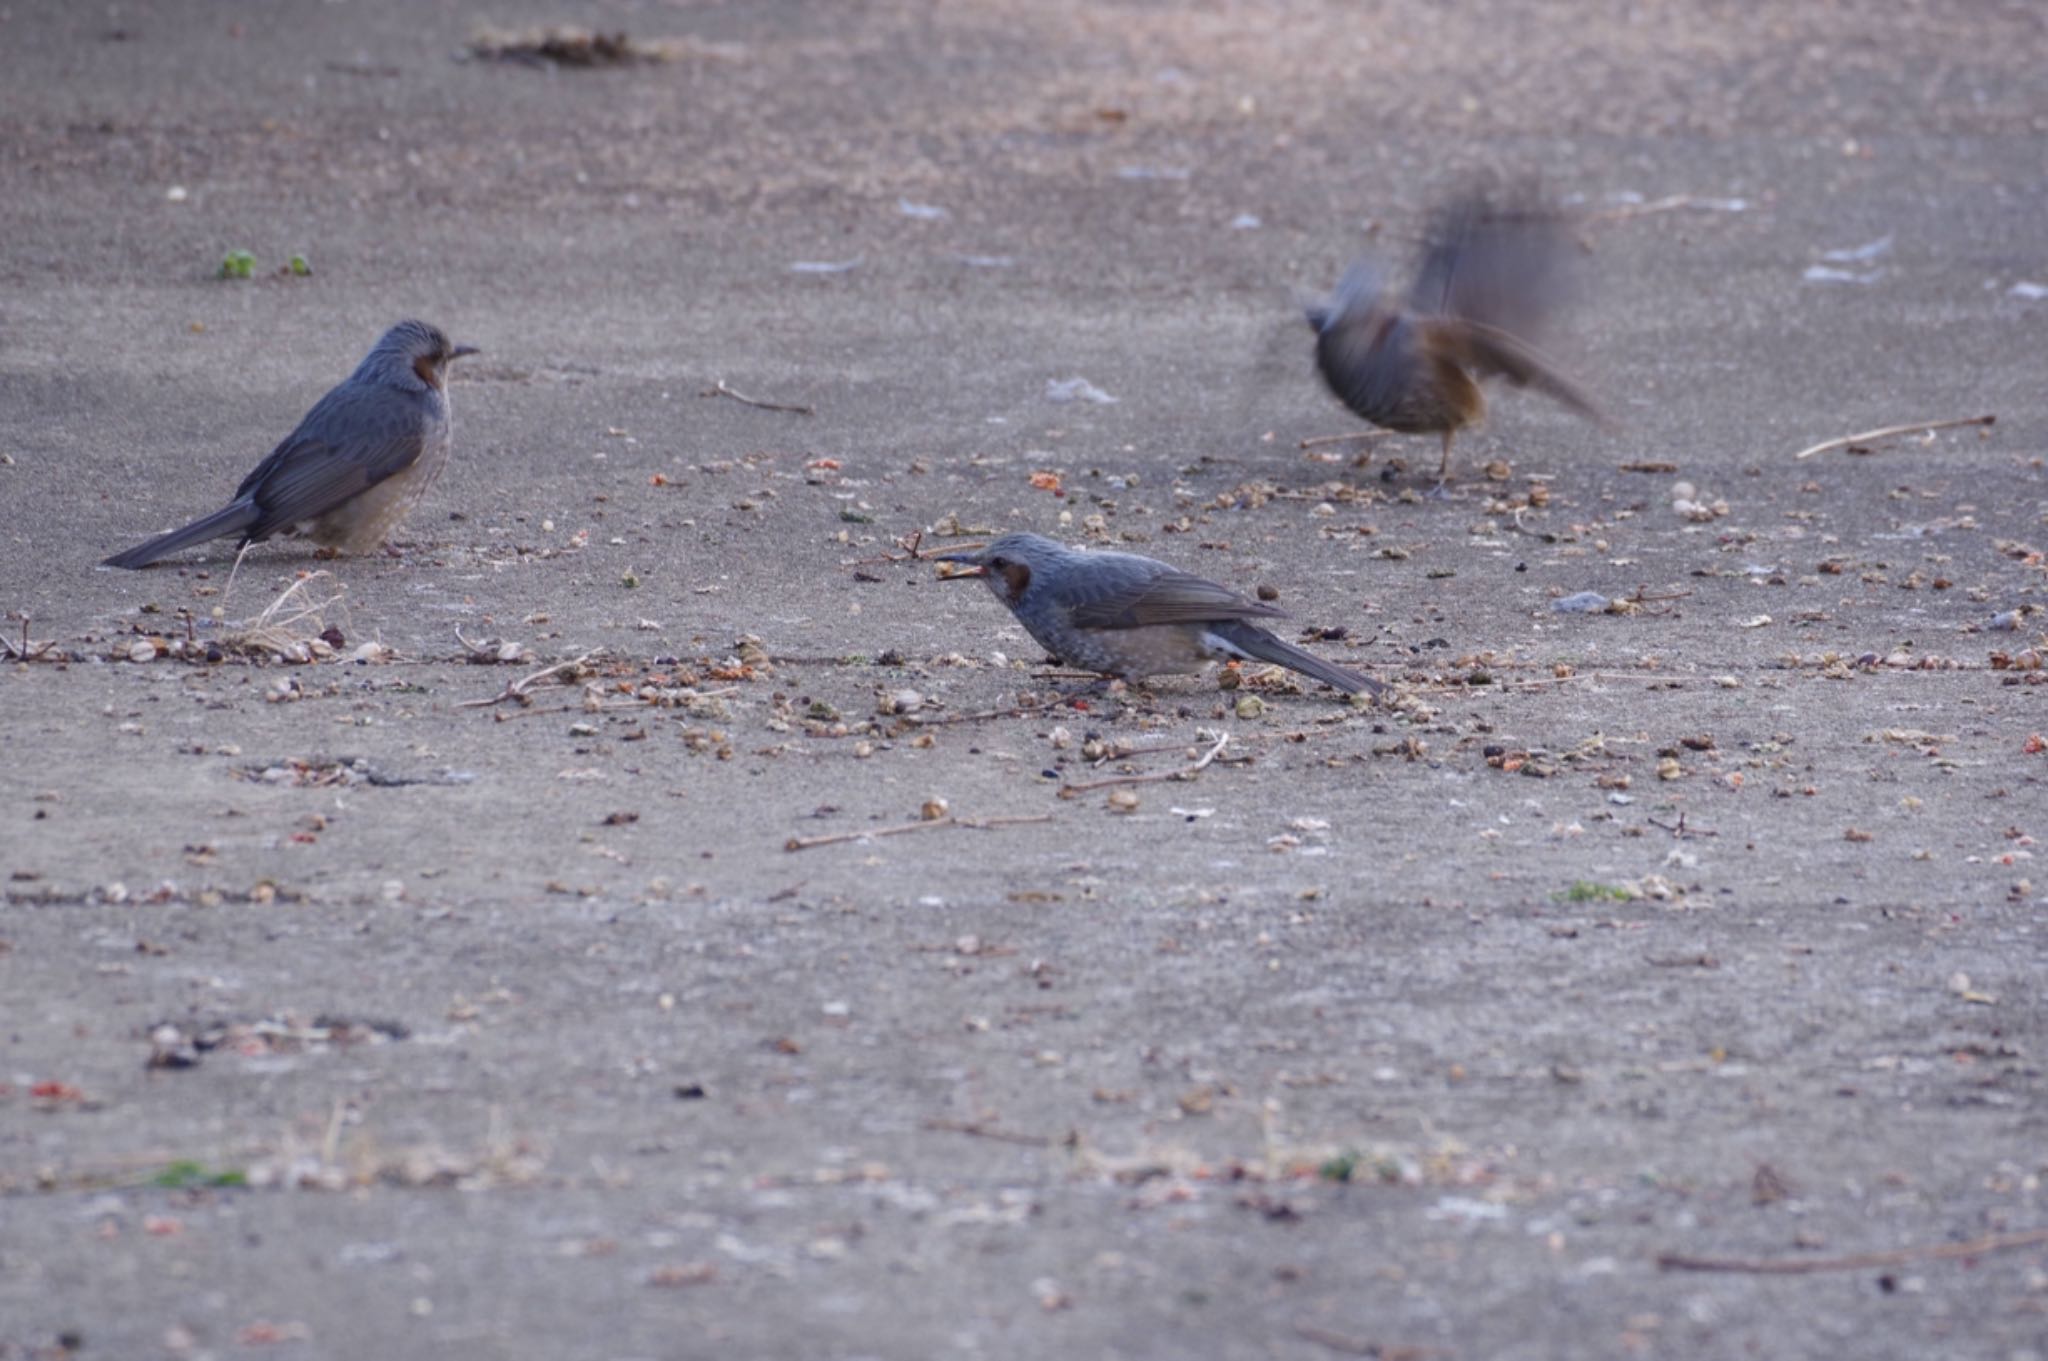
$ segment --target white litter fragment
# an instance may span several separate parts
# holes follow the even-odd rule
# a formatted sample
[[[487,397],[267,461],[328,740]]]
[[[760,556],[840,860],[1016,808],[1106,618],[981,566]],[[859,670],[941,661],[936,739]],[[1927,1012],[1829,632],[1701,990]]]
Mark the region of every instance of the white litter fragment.
[[[1830,266],[1817,264],[1808,267],[1802,275],[1803,281],[1818,283],[1840,283],[1869,284],[1875,282],[1883,276],[1882,269],[1859,272],[1840,269]]]
[[[1708,211],[1736,213],[1748,211],[1752,205],[1747,199],[1738,197],[1718,198],[1681,194],[1668,196],[1652,201],[1639,191],[1621,190],[1608,193],[1604,198],[1608,203],[1624,208],[1686,208]],[[1572,193],[1564,201],[1568,206],[1583,203],[1586,196]]]
[[[1233,230],[1253,230],[1263,226],[1262,219],[1253,213],[1241,213],[1231,220],[1229,227]]]
[[[1470,1197],[1445,1195],[1439,1198],[1435,1206],[1425,1211],[1425,1218],[1438,1221],[1453,1220],[1469,1222],[1506,1220],[1509,1211],[1505,1205],[1478,1200]]]
[[[1838,263],[1865,263],[1879,258],[1888,253],[1893,245],[1894,237],[1890,233],[1861,246],[1823,251],[1821,259]]]
[[[797,261],[789,266],[790,272],[805,274],[833,274],[847,272],[856,268],[864,262],[864,257],[858,256],[842,261]]]
[[[1012,268],[1016,263],[1015,256],[1001,255],[960,254],[955,257],[959,263],[972,268]]]
[[[1569,614],[1588,614],[1605,612],[1609,604],[1608,598],[1596,592],[1584,591],[1554,600],[1550,603],[1553,612]]]
[[[2029,281],[2021,281],[2013,284],[2008,290],[2008,296],[2030,301],[2041,300],[2048,297],[2048,285]]]
[[[1047,400],[1060,404],[1082,401],[1098,404],[1113,404],[1120,400],[1082,378],[1048,380],[1045,395]]]
[[[950,216],[949,211],[941,206],[920,203],[900,198],[897,205],[898,212],[903,216],[918,220],[933,221],[943,220]]]

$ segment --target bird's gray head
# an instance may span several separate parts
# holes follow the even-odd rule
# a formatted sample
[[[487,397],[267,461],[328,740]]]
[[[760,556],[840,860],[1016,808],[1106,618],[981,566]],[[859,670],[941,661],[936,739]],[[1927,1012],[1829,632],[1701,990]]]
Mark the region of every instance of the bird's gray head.
[[[1309,325],[1320,334],[1356,310],[1370,307],[1379,302],[1386,289],[1386,272],[1376,261],[1362,258],[1348,268],[1331,297],[1326,301],[1318,301],[1304,306],[1304,312]]]
[[[441,389],[445,386],[447,365],[457,358],[479,352],[472,346],[451,344],[441,329],[419,320],[405,320],[388,329],[367,354],[353,376],[360,380],[376,382],[412,390]]]
[[[944,580],[983,579],[998,598],[1013,609],[1021,602],[1035,577],[1062,560],[1074,556],[1075,551],[1045,537],[1027,533],[1014,533],[1003,536],[984,546],[936,555],[937,561],[964,565],[971,570],[956,571]]]

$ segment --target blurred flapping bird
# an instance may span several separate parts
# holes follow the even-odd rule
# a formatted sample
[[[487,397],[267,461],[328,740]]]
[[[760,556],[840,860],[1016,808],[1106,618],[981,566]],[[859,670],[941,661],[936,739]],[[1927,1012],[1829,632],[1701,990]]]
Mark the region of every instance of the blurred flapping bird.
[[[1610,424],[1595,402],[1536,347],[1549,321],[1564,301],[1570,240],[1562,216],[1539,208],[1497,206],[1476,193],[1448,203],[1435,217],[1414,284],[1404,300],[1391,290],[1384,268],[1368,257],[1351,265],[1329,302],[1305,309],[1316,338],[1316,365],[1329,388],[1355,415],[1392,432],[1441,434],[1443,453],[1438,481],[1447,479],[1451,447],[1457,430],[1481,421],[1487,409],[1480,383],[1496,375],[1516,386],[1534,387],[1592,421]]]

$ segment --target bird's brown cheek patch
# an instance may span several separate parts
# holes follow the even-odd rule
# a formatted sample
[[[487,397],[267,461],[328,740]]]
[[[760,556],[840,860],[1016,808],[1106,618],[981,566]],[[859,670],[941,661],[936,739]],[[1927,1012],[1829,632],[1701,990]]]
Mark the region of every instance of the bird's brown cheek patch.
[[[1029,568],[1023,564],[1012,562],[1004,565],[1000,570],[1004,579],[1006,598],[1012,601],[1020,600],[1031,580],[1031,573]]]
[[[422,355],[414,361],[412,366],[417,376],[429,387],[436,388],[441,386],[440,376],[437,370],[434,355]]]

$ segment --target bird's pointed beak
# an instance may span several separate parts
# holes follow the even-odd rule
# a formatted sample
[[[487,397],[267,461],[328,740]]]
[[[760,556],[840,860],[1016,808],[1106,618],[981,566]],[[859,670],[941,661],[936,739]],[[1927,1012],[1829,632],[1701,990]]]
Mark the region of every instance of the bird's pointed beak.
[[[457,345],[451,351],[448,357],[450,361],[456,359],[481,353],[477,347],[466,345]]]

